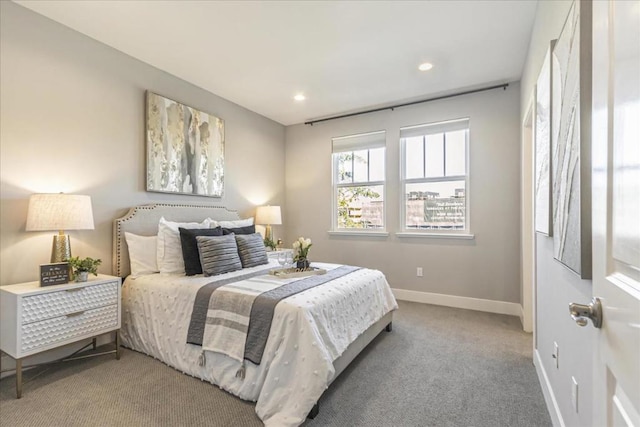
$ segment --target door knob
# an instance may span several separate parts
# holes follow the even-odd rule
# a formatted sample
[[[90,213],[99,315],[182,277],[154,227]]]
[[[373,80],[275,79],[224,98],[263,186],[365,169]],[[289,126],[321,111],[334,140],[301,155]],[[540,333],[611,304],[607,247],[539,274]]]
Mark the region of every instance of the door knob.
[[[587,305],[574,303],[569,303],[569,309],[571,316],[579,326],[586,326],[590,318],[595,328],[601,328],[602,324],[602,307],[600,299],[596,297],[593,297],[591,303]]]

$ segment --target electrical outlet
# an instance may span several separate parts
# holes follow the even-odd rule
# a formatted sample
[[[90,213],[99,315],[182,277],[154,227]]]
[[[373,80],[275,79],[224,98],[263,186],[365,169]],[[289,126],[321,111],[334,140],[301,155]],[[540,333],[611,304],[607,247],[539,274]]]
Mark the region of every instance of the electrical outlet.
[[[418,267],[417,270],[417,277],[423,277],[423,269],[422,267]]]
[[[555,364],[557,369],[559,369],[559,347],[557,342],[554,342],[554,348],[552,356],[555,360]]]
[[[578,384],[575,378],[575,377],[572,376],[572,401],[573,407],[575,412],[578,413]]]

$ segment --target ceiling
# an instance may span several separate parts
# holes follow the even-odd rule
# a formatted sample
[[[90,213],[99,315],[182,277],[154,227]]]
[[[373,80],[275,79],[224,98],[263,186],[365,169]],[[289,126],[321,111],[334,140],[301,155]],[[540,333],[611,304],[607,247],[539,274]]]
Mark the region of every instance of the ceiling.
[[[321,1],[276,2],[250,1],[37,1],[17,3],[204,89],[285,125],[347,112],[419,99],[460,89],[520,80],[527,52],[536,8],[536,1]],[[417,66],[423,62],[433,63],[433,70],[420,72]],[[307,97],[305,101],[294,101],[293,96],[301,92]]]

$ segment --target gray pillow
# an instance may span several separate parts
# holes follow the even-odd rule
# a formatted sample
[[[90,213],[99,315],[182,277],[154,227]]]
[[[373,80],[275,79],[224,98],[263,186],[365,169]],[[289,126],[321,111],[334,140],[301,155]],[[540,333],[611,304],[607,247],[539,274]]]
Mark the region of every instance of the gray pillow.
[[[235,235],[239,254],[243,268],[252,267],[269,263],[265,248],[263,238],[259,233],[251,234]]]
[[[202,268],[204,276],[210,276],[217,275],[242,269],[242,264],[238,254],[238,250],[234,234],[225,236],[196,236]]]
[[[249,225],[251,226],[247,226],[235,228],[222,228],[223,233],[224,235],[233,234],[252,234],[256,232],[255,229],[255,225]]]

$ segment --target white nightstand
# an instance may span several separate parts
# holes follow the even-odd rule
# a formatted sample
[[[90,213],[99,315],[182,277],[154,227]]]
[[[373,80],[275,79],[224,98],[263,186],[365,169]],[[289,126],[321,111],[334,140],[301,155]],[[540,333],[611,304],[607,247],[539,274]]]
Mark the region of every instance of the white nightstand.
[[[92,337],[94,349],[97,335],[115,331],[116,350],[97,354],[115,353],[118,360],[120,358],[119,341],[119,331],[121,324],[121,278],[105,275],[91,276],[87,282],[40,287],[39,282],[31,282],[0,287],[0,349],[16,360],[16,394],[19,399],[22,393],[22,358]]]

